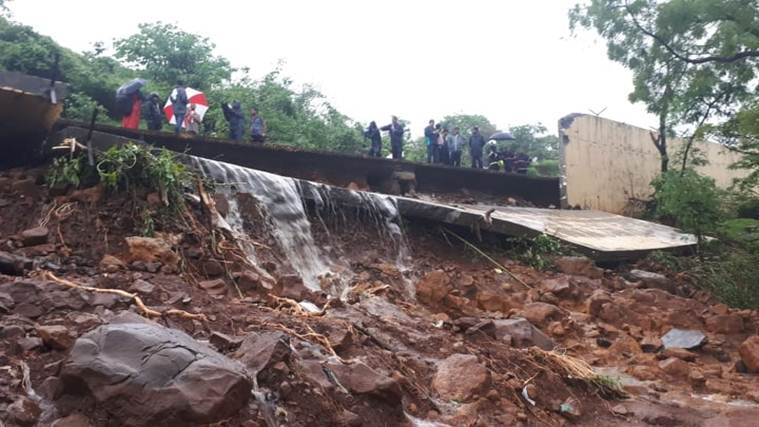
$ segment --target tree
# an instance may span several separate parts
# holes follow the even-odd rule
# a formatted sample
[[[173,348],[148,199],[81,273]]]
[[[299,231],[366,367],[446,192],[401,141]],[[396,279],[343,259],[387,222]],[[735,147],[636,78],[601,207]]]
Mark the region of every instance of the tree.
[[[535,124],[529,124],[511,127],[510,131],[516,140],[509,143],[514,151],[526,154],[537,161],[552,160],[557,160],[559,155],[559,138],[555,135],[547,134],[547,128],[540,123]]]
[[[574,29],[578,26],[593,29],[606,39],[609,58],[621,63],[633,71],[635,88],[630,97],[631,101],[645,103],[649,112],[656,114],[659,118],[657,133],[652,133],[652,141],[661,154],[661,171],[667,171],[669,164],[667,137],[680,129],[687,142],[682,154],[681,173],[685,173],[691,148],[700,130],[708,121],[729,116],[752,92],[750,87],[755,79],[759,45],[757,1],[752,0],[591,0],[586,3],[576,5],[570,12],[570,26]]]
[[[145,78],[174,83],[178,80],[184,80],[185,84],[201,90],[207,90],[229,80],[234,70],[226,58],[214,55],[215,45],[208,39],[181,30],[175,25],[158,22],[140,24],[138,33],[126,38],[118,40],[114,43],[117,58],[145,73]]]

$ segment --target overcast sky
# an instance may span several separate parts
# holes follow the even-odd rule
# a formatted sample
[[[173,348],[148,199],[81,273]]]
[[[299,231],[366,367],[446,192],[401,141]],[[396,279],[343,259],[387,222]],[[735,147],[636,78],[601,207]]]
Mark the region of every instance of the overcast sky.
[[[11,0],[12,18],[54,38],[59,43],[76,51],[90,50],[94,41],[108,42],[137,32],[137,23],[161,21],[174,23],[186,31],[209,37],[217,46],[217,53],[229,58],[236,67],[248,66],[256,78],[273,69],[279,60],[285,60],[284,72],[298,83],[310,83],[326,95],[329,101],[345,114],[364,123],[376,119],[382,125],[394,114],[411,121],[413,134],[419,135],[427,120],[460,113],[484,115],[501,128],[540,121],[555,133],[558,119],[568,113],[607,109],[601,116],[646,128],[656,123],[640,104],[632,105],[627,98],[632,86],[630,72],[607,59],[603,42],[591,33],[571,35],[568,28],[567,11],[577,0],[453,1],[366,0],[182,1],[133,0],[126,2],[73,0]]]

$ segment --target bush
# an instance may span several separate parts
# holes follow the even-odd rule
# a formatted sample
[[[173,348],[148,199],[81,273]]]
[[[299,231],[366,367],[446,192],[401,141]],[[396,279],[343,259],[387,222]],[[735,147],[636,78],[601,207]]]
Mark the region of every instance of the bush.
[[[743,218],[759,219],[759,198],[752,198],[742,203],[737,207],[737,211],[738,217]]]
[[[656,215],[660,218],[672,218],[677,226],[696,235],[700,247],[707,233],[714,231],[722,217],[721,206],[721,194],[712,178],[703,176],[692,170],[688,169],[682,172],[676,171],[666,172],[655,179],[652,183],[655,190],[654,197],[656,204]]]

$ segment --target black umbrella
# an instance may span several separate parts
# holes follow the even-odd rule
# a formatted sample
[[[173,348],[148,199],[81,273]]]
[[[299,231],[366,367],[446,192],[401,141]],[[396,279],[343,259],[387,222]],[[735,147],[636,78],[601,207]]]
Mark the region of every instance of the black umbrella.
[[[497,132],[492,135],[491,135],[489,139],[499,141],[515,140],[514,136],[509,132],[503,131],[505,132]]]
[[[136,78],[124,84],[118,88],[117,92],[117,96],[127,96],[137,92],[146,84],[146,80],[140,78]]]

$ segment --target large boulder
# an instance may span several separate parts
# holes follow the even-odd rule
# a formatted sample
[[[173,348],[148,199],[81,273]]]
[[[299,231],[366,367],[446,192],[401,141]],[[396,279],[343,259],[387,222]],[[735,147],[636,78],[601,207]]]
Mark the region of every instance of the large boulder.
[[[246,405],[251,393],[252,384],[246,375],[243,366],[221,355],[182,332],[166,328],[151,322],[136,323],[111,323],[100,327],[78,339],[61,369],[61,395],[67,400],[94,400],[98,411],[103,410],[114,424],[131,426],[162,426],[212,424],[231,417]],[[59,406],[64,403],[61,398]]]
[[[759,373],[759,335],[754,335],[744,341],[739,348],[739,353],[742,360],[749,372],[755,373]]]
[[[441,398],[463,402],[470,400],[474,396],[483,392],[485,388],[490,382],[491,376],[487,368],[478,362],[476,356],[463,354],[453,354],[444,360],[438,363],[437,371],[433,379],[432,386]]]
[[[23,246],[26,247],[40,245],[47,243],[48,239],[49,231],[46,227],[34,227],[36,228],[27,229],[20,233],[20,240]]]

